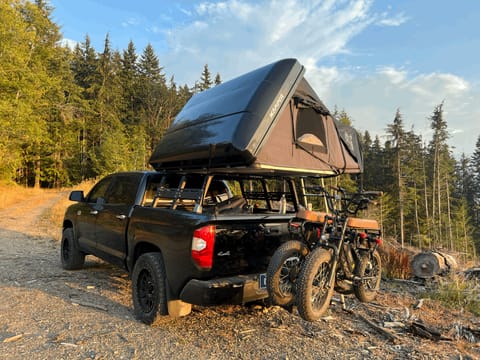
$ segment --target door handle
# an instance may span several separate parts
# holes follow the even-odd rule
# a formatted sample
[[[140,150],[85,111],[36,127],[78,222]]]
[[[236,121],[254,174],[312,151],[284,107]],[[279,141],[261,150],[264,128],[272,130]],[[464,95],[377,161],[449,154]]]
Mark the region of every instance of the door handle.
[[[126,215],[122,214],[120,215],[116,215],[116,218],[120,220],[122,220],[126,219]]]
[[[94,210],[90,211],[90,214],[93,215],[97,215],[98,213],[98,211],[97,210]]]

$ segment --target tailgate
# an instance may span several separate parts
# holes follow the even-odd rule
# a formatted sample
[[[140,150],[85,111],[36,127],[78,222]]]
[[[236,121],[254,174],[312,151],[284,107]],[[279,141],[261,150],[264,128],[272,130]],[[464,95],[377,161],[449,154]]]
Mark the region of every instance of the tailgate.
[[[277,216],[273,218],[265,218],[263,215],[261,218],[239,219],[232,219],[227,222],[221,222],[216,225],[216,231],[213,264],[212,272],[217,276],[240,275],[266,272],[270,258],[278,246],[284,241],[288,240],[288,222],[291,217],[283,216]]]

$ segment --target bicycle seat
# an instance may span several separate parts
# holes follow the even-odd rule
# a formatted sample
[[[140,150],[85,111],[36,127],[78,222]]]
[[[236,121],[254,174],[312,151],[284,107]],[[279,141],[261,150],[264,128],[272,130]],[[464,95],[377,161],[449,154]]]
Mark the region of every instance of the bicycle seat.
[[[357,218],[353,217],[349,217],[347,220],[347,226],[351,228],[361,229],[366,230],[380,230],[380,226],[376,220],[368,219]]]
[[[296,214],[296,217],[305,220],[313,222],[318,222],[322,223],[325,222],[325,218],[326,216],[330,216],[328,213],[324,212],[313,211],[304,209],[300,209]]]

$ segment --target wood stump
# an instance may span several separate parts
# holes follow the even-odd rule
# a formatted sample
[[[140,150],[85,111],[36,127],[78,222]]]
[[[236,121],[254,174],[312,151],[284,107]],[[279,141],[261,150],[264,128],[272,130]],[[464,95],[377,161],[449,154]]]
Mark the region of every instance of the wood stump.
[[[457,263],[455,259],[451,255],[439,252],[440,251],[426,251],[415,255],[413,258],[411,263],[414,276],[425,279],[431,278],[437,275],[443,276],[452,272],[457,268]]]

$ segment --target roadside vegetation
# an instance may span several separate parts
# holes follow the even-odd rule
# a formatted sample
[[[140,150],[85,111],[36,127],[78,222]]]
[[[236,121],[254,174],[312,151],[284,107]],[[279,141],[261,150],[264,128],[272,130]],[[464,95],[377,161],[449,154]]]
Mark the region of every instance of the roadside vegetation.
[[[23,201],[27,201],[32,195],[37,194],[35,195],[41,194],[46,190],[35,189],[31,188],[27,188],[19,185],[12,182],[7,183],[5,182],[0,182],[0,210],[7,208],[15,204],[21,204]]]
[[[423,294],[423,296],[429,298],[437,300],[449,307],[456,309],[469,311],[477,316],[480,316],[480,283],[479,279],[468,279],[461,275],[456,274],[446,279],[444,279],[436,286]]]

